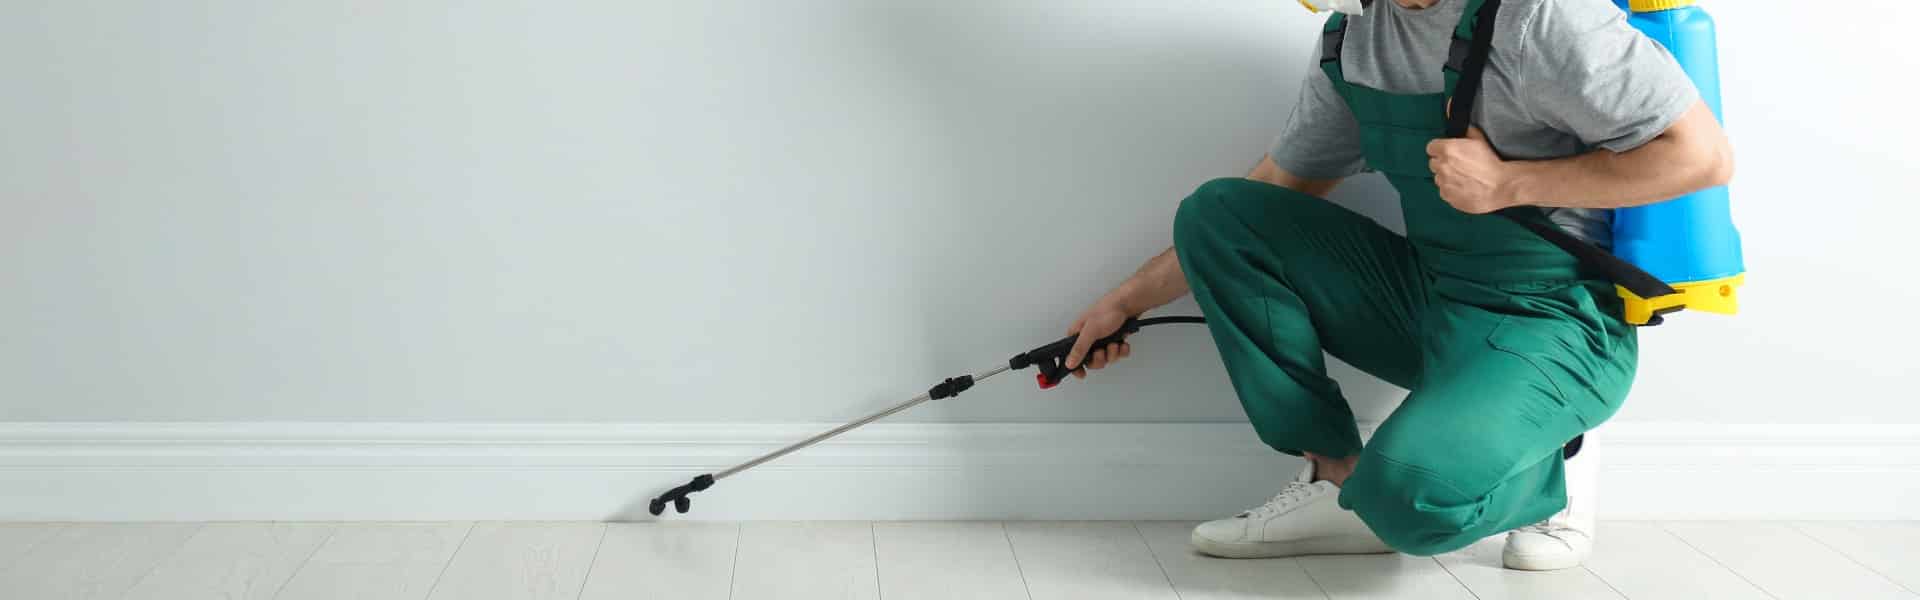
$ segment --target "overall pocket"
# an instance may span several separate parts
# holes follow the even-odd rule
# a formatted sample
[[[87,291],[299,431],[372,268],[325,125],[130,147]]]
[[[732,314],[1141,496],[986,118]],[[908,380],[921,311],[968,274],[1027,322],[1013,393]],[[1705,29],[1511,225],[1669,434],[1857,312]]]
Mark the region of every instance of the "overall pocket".
[[[1559,402],[1576,414],[1589,430],[1611,417],[1621,406],[1631,385],[1636,345],[1613,343],[1607,331],[1594,331],[1575,322],[1554,317],[1503,315],[1500,321],[1488,335],[1487,342],[1493,349],[1515,356],[1533,367],[1557,392]]]

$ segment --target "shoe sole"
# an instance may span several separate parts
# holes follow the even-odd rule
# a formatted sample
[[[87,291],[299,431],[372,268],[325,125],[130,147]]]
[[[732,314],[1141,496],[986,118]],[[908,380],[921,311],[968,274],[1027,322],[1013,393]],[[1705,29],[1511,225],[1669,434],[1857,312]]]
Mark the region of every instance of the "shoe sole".
[[[1526,571],[1553,571],[1574,568],[1580,566],[1584,561],[1584,557],[1566,554],[1532,556],[1503,554],[1503,565],[1508,569]]]
[[[1190,544],[1199,552],[1215,557],[1241,559],[1276,558],[1299,556],[1325,555],[1386,554],[1394,551],[1379,540],[1360,536],[1330,536],[1278,542],[1223,543],[1206,538],[1196,532],[1190,536]]]

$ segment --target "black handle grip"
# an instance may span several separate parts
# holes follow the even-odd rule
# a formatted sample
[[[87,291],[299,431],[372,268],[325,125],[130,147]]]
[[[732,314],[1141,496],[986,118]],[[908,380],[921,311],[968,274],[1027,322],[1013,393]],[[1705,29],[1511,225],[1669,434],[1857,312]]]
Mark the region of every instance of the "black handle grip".
[[[1080,336],[1071,335],[1064,338],[1017,355],[1009,360],[1009,367],[1014,370],[1024,369],[1029,366],[1037,366],[1040,371],[1036,378],[1043,389],[1051,388],[1059,383],[1074,370],[1066,367],[1065,360]],[[1096,340],[1089,348],[1102,348],[1108,345],[1124,341],[1126,337],[1138,331],[1140,327],[1138,319],[1130,318],[1114,333]]]

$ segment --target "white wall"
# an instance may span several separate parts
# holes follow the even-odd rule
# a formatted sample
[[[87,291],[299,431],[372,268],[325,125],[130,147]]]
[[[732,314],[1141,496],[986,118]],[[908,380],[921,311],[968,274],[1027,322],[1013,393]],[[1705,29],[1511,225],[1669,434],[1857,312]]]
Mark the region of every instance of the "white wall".
[[[808,0],[803,2],[96,2],[15,0],[0,6],[0,420],[819,422],[854,415],[1056,336],[1077,310],[1168,242],[1172,208],[1195,183],[1247,169],[1290,110],[1317,22],[1289,0],[1210,2]],[[1853,16],[1815,15],[1767,2],[1711,2],[1722,23],[1727,112],[1742,162],[1735,195],[1752,275],[1741,317],[1686,316],[1646,336],[1642,379],[1623,419],[1769,423],[1920,423],[1915,361],[1914,195],[1912,89],[1912,2],[1859,2]],[[1093,384],[1043,394],[1020,382],[996,383],[906,420],[1025,421],[1230,421],[1242,418],[1203,333],[1167,329],[1140,337],[1135,363]],[[1341,199],[1378,214],[1392,199],[1373,181],[1343,188]],[[1394,393],[1356,376],[1347,389],[1377,417]]]

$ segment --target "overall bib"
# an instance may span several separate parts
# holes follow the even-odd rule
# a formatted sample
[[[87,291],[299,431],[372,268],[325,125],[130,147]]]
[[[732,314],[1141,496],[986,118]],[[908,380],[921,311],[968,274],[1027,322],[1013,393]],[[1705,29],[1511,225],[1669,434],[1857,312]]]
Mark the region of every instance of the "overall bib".
[[[1451,60],[1441,94],[1392,94],[1346,81],[1334,35],[1322,67],[1359,122],[1367,167],[1386,176],[1400,195],[1408,233],[1405,237],[1320,198],[1244,178],[1209,181],[1181,204],[1175,222],[1175,249],[1244,409],[1262,441],[1282,452],[1361,457],[1338,498],[1391,547],[1410,554],[1429,555],[1455,550],[1485,537],[1546,519],[1565,507],[1562,445],[1614,415],[1629,390],[1636,364],[1637,339],[1610,281],[1582,268],[1576,259],[1505,217],[1461,213],[1440,198],[1425,147],[1445,133],[1447,105],[1461,79]],[[1363,447],[1350,407],[1325,369],[1323,352],[1412,392]],[[1455,36],[1471,42],[1482,0],[1471,0]],[[1344,16],[1334,16],[1326,32],[1345,32]]]

